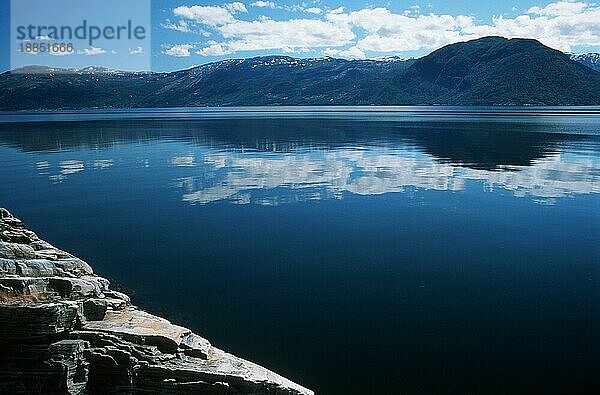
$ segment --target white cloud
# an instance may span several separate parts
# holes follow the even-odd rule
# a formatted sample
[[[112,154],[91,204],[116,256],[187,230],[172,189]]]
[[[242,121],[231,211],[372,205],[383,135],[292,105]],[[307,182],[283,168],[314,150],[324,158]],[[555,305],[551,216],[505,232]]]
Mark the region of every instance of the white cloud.
[[[587,3],[580,2],[560,1],[558,2],[549,4],[545,7],[541,8],[537,6],[532,7],[526,12],[529,14],[536,14],[546,16],[562,16],[579,14],[588,7]]]
[[[185,20],[180,20],[176,23],[175,23],[168,21],[165,23],[160,25],[163,27],[167,29],[183,32],[190,32],[191,30],[188,24]]]
[[[421,13],[419,5],[414,5],[403,11],[403,15],[407,16],[412,15],[417,15]]]
[[[337,54],[340,56],[346,58],[358,59],[362,59],[367,58],[365,54],[362,50],[355,46],[353,46],[346,50],[341,51]]]
[[[39,35],[34,38],[34,40],[46,41],[50,41],[53,39],[50,36],[46,35]]]
[[[194,47],[193,46],[189,44],[177,44],[179,45],[174,45],[164,51],[165,54],[170,56],[179,57],[189,57],[190,55],[190,49]]]
[[[373,9],[364,9],[346,14],[342,13],[328,14],[327,19],[338,24],[346,24],[354,27],[358,27],[366,31],[366,35],[357,42],[355,46],[364,51],[389,52],[419,50],[425,48],[437,48],[447,44],[467,39],[461,35],[460,30],[473,24],[472,18],[464,16],[438,15],[433,14],[413,16],[393,13],[385,8],[375,8]]]
[[[144,52],[142,47],[140,46],[136,47],[138,48],[133,49],[129,49],[129,54],[134,55],[139,54],[143,54]]]
[[[227,3],[222,6],[207,6],[195,5],[190,7],[186,6],[180,6],[174,9],[173,12],[178,17],[190,19],[201,24],[214,27],[225,25],[225,24],[235,22],[235,19],[233,15],[239,12],[247,12],[246,6],[238,1],[231,3]]]
[[[600,6],[593,3],[558,1],[541,7],[531,7],[526,13],[513,18],[495,17],[487,24],[478,23],[474,16],[425,14],[417,5],[408,8],[405,12],[395,13],[384,7],[360,9],[349,13],[342,7],[327,11],[307,4],[292,6],[280,6],[271,1],[259,0],[249,4],[256,7],[273,8],[312,13],[314,17],[283,20],[274,20],[264,16],[249,21],[236,18],[236,13],[246,12],[245,6],[240,2],[229,3],[222,6],[183,6],[175,8],[174,15],[203,26],[221,38],[205,44],[197,53],[204,56],[219,56],[241,51],[274,50],[293,52],[324,48],[337,56],[361,58],[369,54],[431,50],[449,44],[490,35],[498,35],[510,38],[518,37],[538,39],[547,46],[569,52],[574,45],[600,46]]]
[[[494,17],[490,25],[478,25],[471,16],[459,15],[455,16],[449,15],[424,14],[413,15],[395,14],[385,8],[364,9],[349,13],[329,12],[326,17],[331,22],[364,29],[366,35],[357,41],[356,46],[363,51],[386,52],[396,52],[435,49],[448,44],[491,35],[498,35],[510,38],[534,38],[551,47],[565,51],[569,51],[573,45],[600,45],[600,7],[584,3],[575,3],[560,2],[550,4],[543,8],[533,7],[528,11],[530,15],[520,15],[514,18]]]
[[[333,56],[352,59],[365,59],[366,57],[365,52],[355,46],[353,46],[345,50],[341,50],[328,48],[322,52],[328,56]]]
[[[107,53],[107,51],[101,48],[97,47],[90,46],[90,48],[84,48],[83,50],[77,51],[78,54],[91,55],[98,55]]]
[[[333,14],[340,14],[344,12],[345,8],[342,6],[335,9],[329,11],[328,13]]]
[[[271,1],[266,1],[260,0],[250,4],[251,6],[265,8],[271,8],[273,9],[277,7],[275,3]]]
[[[174,9],[174,14],[179,17],[190,19],[202,24],[213,27],[225,25],[226,24],[236,22],[231,12],[227,8],[216,6],[201,6],[195,5],[190,7],[186,6],[180,6]]]
[[[528,10],[529,15],[521,15],[511,19],[506,19],[502,17],[495,17],[491,25],[474,25],[465,29],[464,32],[479,36],[492,35],[499,35],[510,38],[517,37],[532,38],[537,39],[544,44],[553,48],[563,51],[571,51],[574,45],[600,46],[600,6],[593,4],[583,3],[558,2],[549,4],[545,8],[533,7]]]
[[[324,21],[309,19],[294,19],[286,21],[277,21],[265,18],[251,22],[240,21],[222,26],[218,29],[222,36],[229,41],[222,42],[219,48],[214,44],[199,51],[200,54],[207,54],[217,49],[223,54],[236,52],[269,49],[280,49],[291,53],[294,49],[303,48],[333,47],[344,45],[352,41],[356,37],[348,26],[343,26]]]
[[[244,4],[240,2],[234,2],[232,3],[224,4],[224,8],[228,10],[228,11],[232,13],[243,12],[247,12],[247,10]]]
[[[197,51],[196,53],[203,56],[219,56],[226,55],[232,53],[232,51],[228,49],[221,44],[213,41],[208,44],[210,45]]]

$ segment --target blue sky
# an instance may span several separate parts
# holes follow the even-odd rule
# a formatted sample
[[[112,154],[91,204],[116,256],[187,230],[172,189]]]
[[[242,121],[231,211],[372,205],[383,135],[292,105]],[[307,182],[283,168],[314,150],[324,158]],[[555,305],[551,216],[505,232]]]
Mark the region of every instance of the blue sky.
[[[228,58],[241,58],[271,54],[279,54],[300,57],[314,57],[329,56],[349,58],[368,58],[384,56],[419,57],[447,44],[488,35],[535,38],[554,48],[570,52],[600,52],[600,6],[594,3],[571,1],[425,1],[392,1],[278,0],[255,0],[223,2],[194,0],[153,0],[151,6],[151,43],[144,43],[144,56],[149,58],[148,67],[155,71],[168,71]],[[118,45],[114,42],[102,41],[70,56],[51,56],[20,60],[38,64],[52,62],[53,66],[70,67],[81,67],[86,64],[111,67],[135,69],[146,68],[135,62],[141,56],[130,43]],[[0,26],[2,58],[0,64],[2,72],[10,68],[10,16],[8,2],[2,1],[0,8],[1,21]],[[114,11],[115,17],[133,14],[132,8]],[[129,0],[121,0],[120,4],[124,4]]]

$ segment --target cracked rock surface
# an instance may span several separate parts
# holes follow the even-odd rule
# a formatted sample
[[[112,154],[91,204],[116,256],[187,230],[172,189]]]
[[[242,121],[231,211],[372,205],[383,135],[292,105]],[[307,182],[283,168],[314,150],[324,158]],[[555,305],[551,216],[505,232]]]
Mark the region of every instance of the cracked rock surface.
[[[6,210],[0,207],[0,393],[23,394],[65,394],[150,393],[261,394],[313,394],[313,392],[260,366],[227,353],[211,345],[209,341],[185,328],[136,308],[125,294],[110,290],[108,281],[94,274],[92,268],[86,262],[43,241]]]

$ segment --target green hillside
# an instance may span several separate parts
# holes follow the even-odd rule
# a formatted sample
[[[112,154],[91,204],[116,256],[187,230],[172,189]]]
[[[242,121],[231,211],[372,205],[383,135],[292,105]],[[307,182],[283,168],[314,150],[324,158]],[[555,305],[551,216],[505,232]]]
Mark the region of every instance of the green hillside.
[[[73,71],[34,66],[0,75],[0,110],[114,108],[196,106],[312,105],[600,105],[600,73],[573,60],[567,55],[549,48],[534,40],[487,37],[481,39],[449,45],[419,59],[349,60],[328,58],[308,59],[275,56],[227,60],[169,73],[133,73],[94,68]]]

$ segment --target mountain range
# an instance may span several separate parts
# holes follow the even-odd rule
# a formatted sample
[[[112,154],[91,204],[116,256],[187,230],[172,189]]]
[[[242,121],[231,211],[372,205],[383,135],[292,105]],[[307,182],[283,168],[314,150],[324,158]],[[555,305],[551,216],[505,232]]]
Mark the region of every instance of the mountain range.
[[[508,39],[500,37],[486,37],[480,39],[448,45],[418,59],[405,59],[390,57],[368,60],[349,60],[330,58],[299,59],[283,56],[272,56],[219,61],[175,72],[129,72],[93,67],[77,70],[60,69],[41,66],[30,66],[0,74],[0,110],[72,109],[197,106],[310,105],[600,105],[600,76],[598,54],[565,54],[547,47],[533,39]]]

